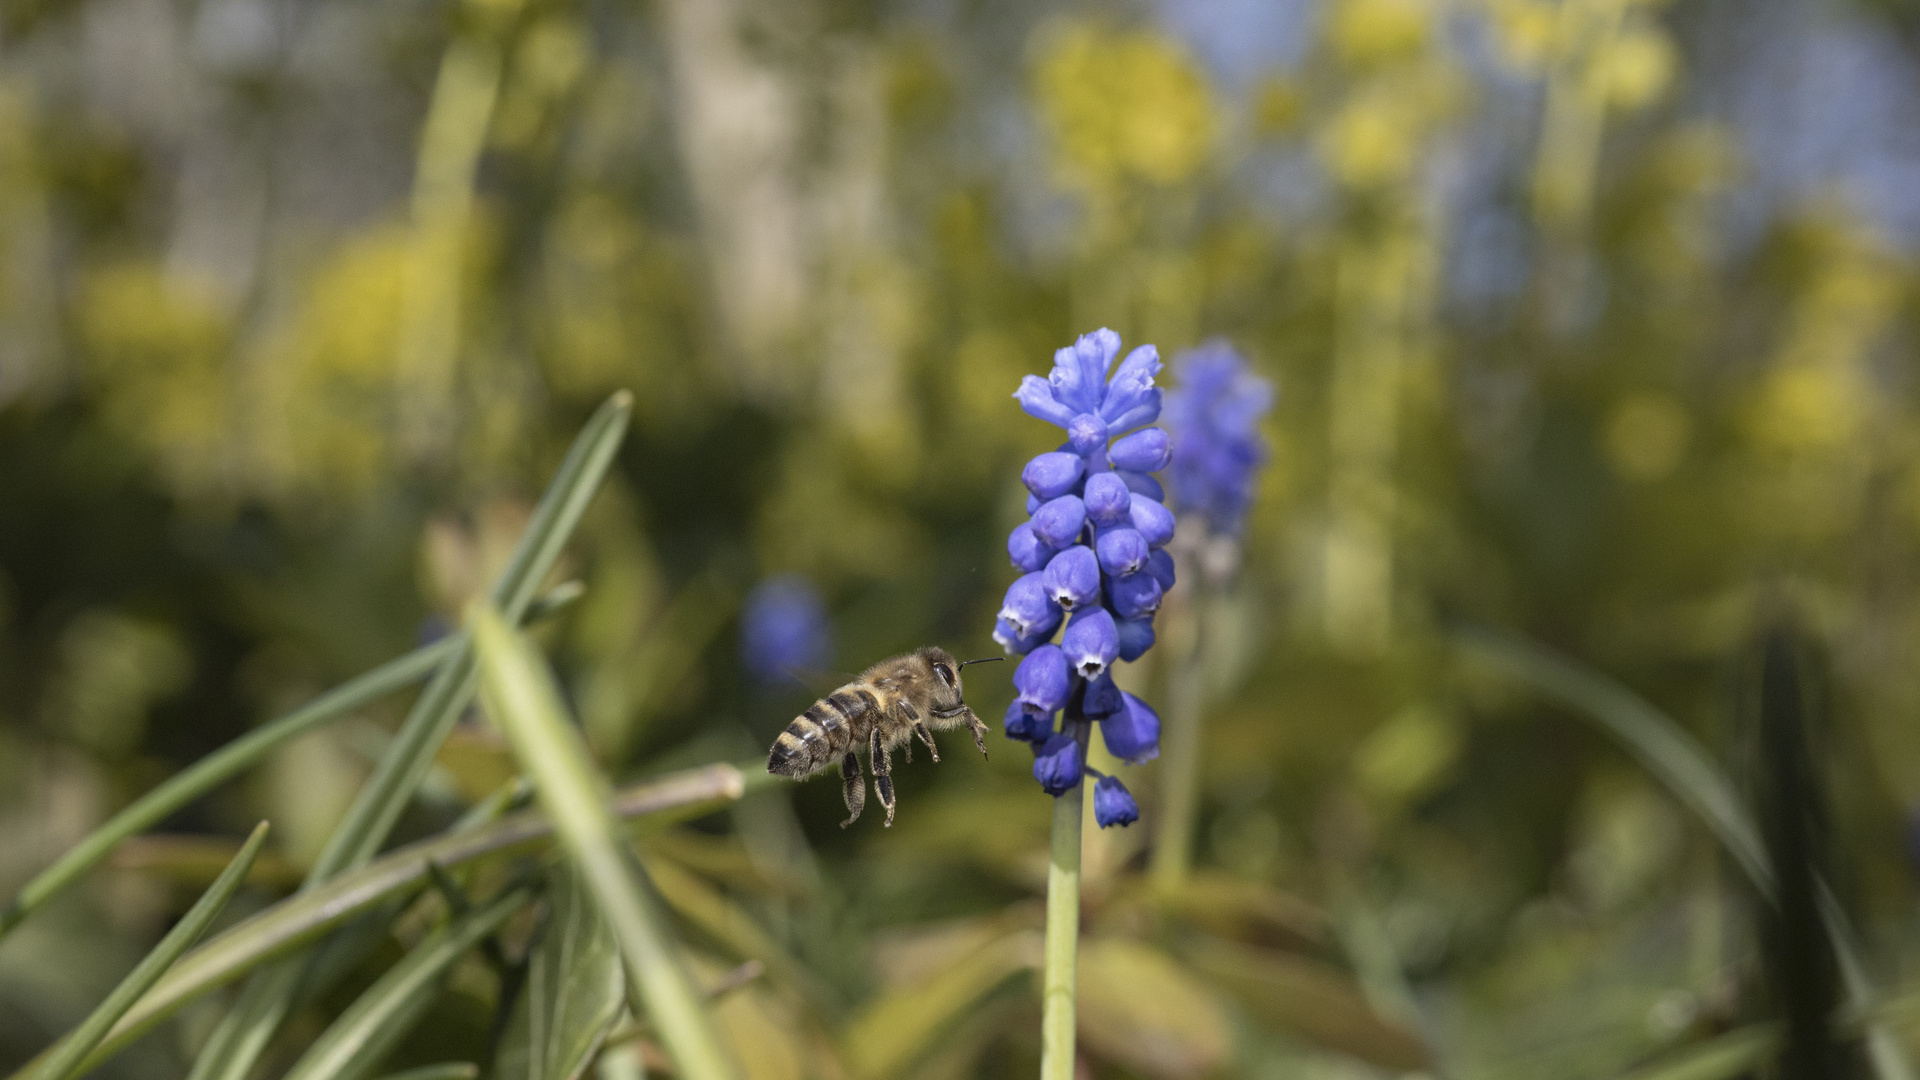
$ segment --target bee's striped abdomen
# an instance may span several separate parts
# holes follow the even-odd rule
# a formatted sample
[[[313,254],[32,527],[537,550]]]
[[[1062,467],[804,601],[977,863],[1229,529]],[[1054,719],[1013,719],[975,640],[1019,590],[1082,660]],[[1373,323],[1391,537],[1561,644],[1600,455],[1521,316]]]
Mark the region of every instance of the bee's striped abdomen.
[[[804,777],[839,760],[844,753],[860,744],[878,711],[878,703],[873,694],[863,688],[844,688],[817,702],[795,720],[778,736],[769,756],[768,769],[772,774]]]

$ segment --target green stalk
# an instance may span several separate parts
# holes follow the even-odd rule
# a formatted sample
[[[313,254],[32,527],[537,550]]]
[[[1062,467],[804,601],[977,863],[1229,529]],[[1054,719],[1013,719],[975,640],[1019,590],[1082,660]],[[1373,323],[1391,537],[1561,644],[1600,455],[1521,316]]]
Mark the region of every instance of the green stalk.
[[[1168,724],[1163,734],[1160,773],[1164,794],[1157,809],[1149,878],[1156,892],[1165,897],[1183,889],[1190,871],[1198,811],[1202,739],[1201,734],[1205,705],[1205,643],[1213,594],[1200,579],[1200,575],[1190,570],[1193,631],[1169,681]]]
[[[1048,880],[1044,958],[1041,1080],[1074,1080],[1075,1066],[1077,949],[1079,929],[1080,881],[1085,780],[1055,799],[1051,835],[1051,852]],[[1076,706],[1067,711],[1084,760],[1091,724],[1079,718]]]
[[[537,652],[491,605],[479,605],[471,616],[471,632],[480,661],[483,700],[488,715],[506,736],[554,826],[555,831],[611,926],[645,1015],[654,1023],[683,1080],[731,1080],[736,1074],[712,1028],[702,1000],[680,960],[678,945],[647,875],[621,837],[605,778],[593,765],[577,727],[568,720],[550,672]]]
[[[459,647],[458,639],[451,636],[390,661],[318,696],[308,703],[253,730],[189,766],[120,811],[26,883],[0,915],[1,938],[46,901],[95,866],[121,842],[156,825],[212,789],[244,771],[282,745],[424,678]],[[577,599],[583,590],[572,581],[549,592],[528,611],[529,621],[541,618]]]

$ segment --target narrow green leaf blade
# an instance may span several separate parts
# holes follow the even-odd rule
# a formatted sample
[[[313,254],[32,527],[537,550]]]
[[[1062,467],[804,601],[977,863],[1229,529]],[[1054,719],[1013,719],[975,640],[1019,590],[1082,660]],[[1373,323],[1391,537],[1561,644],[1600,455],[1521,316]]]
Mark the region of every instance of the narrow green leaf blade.
[[[125,807],[23,885],[14,899],[0,913],[1,938],[49,899],[95,866],[123,841],[150,828],[208,792],[250,768],[279,747],[315,729],[348,716],[379,699],[426,677],[458,647],[458,639],[448,638],[408,653],[341,684],[293,711],[272,720],[191,765]],[[528,621],[543,618],[578,599],[582,591],[578,582],[568,582],[546,593],[528,611]]]
[[[1733,786],[1685,729],[1619,682],[1565,659],[1528,640],[1483,626],[1457,628],[1454,636],[1460,644],[1595,721],[1612,734],[1710,828],[1764,896],[1773,897],[1775,880],[1757,827],[1743,807]]]
[[[506,735],[554,823],[556,834],[583,876],[599,908],[611,924],[633,984],[685,1080],[730,1080],[735,1075],[677,952],[671,932],[645,874],[618,835],[605,779],[591,764],[578,731],[566,718],[549,670],[529,644],[490,607],[481,606],[472,615],[471,628],[482,662],[484,700],[489,714]]]
[[[1472,650],[1569,705],[1610,732],[1710,828],[1768,902],[1775,901],[1775,875],[1757,827],[1735,794],[1735,787],[1692,736],[1673,719],[1615,680],[1557,655],[1530,641],[1477,625],[1456,629],[1456,639]],[[1878,997],[1865,969],[1860,943],[1826,883],[1822,882],[1822,915],[1853,1009],[1870,1014]],[[1911,1080],[1914,1074],[1899,1039],[1883,1021],[1867,1025],[1868,1057],[1881,1080]]]
[[[476,1064],[465,1062],[450,1062],[424,1066],[387,1075],[381,1080],[477,1080],[480,1070]]]
[[[393,660],[328,691],[307,704],[244,735],[178,773],[113,816],[26,883],[0,917],[0,936],[10,931],[49,898],[103,860],[120,842],[161,822],[182,807],[258,762],[275,748],[315,728],[347,715],[424,677],[452,653],[456,643],[448,638]]]
[[[93,1068],[196,998],[227,984],[262,963],[288,953],[381,904],[401,898],[427,880],[429,862],[450,868],[486,857],[524,851],[543,843],[551,836],[551,824],[537,810],[510,815],[484,827],[430,838],[397,850],[367,866],[289,898],[236,925],[183,957],[121,1020],[84,1064]],[[628,818],[692,806],[737,800],[747,786],[739,770],[730,764],[717,764],[688,770],[623,789],[613,799],[617,815]],[[11,1078],[23,1080],[34,1066],[30,1063]]]
[[[620,1015],[626,992],[626,981],[613,931],[571,863],[556,864],[549,876],[549,916],[539,943],[530,959],[526,979],[493,1073],[500,1080],[579,1080]]]
[[[327,843],[309,875],[308,885],[318,884],[372,860],[431,768],[435,753],[474,696],[476,676],[472,645],[463,631],[445,663],[436,671]],[[547,576],[606,474],[626,429],[631,408],[631,393],[617,392],[595,412],[576,439],[540,501],[507,566],[491,591],[495,603],[515,621],[523,615],[541,581]],[[271,1032],[279,1027],[298,982],[269,969],[254,975],[240,1001],[216,1029],[210,1047],[196,1064],[188,1080],[245,1080]]]
[[[205,931],[244,880],[268,836],[268,824],[263,821],[254,829],[247,842],[198,901],[83,1022],[54,1048],[33,1074],[34,1080],[65,1080],[79,1071],[81,1063],[118,1021]]]
[[[408,1031],[441,989],[441,979],[453,963],[516,912],[532,897],[530,888],[513,888],[429,935],[383,975],[329,1026],[287,1073],[284,1080],[354,1080],[367,1075]]]
[[[1723,1080],[1748,1074],[1774,1056],[1779,1050],[1781,1038],[1777,1024],[1756,1024],[1730,1031],[1710,1039],[1679,1049],[1650,1064],[1623,1075],[1619,1080]]]

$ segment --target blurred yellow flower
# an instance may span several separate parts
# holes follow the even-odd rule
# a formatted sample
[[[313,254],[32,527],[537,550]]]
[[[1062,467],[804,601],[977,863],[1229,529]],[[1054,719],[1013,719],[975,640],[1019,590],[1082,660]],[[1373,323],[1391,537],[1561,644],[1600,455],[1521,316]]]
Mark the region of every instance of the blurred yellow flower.
[[[1366,66],[1409,57],[1421,51],[1428,38],[1431,6],[1426,0],[1343,0],[1332,8],[1329,29],[1330,41],[1342,62],[1356,66]]]
[[[1655,27],[1639,27],[1625,31],[1607,47],[1597,61],[1609,104],[1624,110],[1639,109],[1657,100],[1671,85],[1678,66],[1678,57],[1675,49],[1665,32]]]
[[[1605,428],[1605,446],[1609,461],[1622,476],[1639,481],[1657,480],[1669,475],[1682,459],[1689,441],[1690,425],[1684,409],[1668,395],[1654,393],[1640,393],[1628,397],[1614,407]]]
[[[94,270],[82,286],[76,314],[85,359],[84,374],[97,394],[105,417],[120,437],[151,455],[166,477],[183,491],[200,492],[215,483],[221,471],[226,440],[227,388],[223,372],[230,331],[228,318],[212,291],[165,274],[155,262],[127,262]]]
[[[1774,370],[1763,380],[1750,417],[1750,434],[1762,447],[1784,450],[1805,450],[1842,445],[1856,430],[1863,412],[1859,388],[1832,368],[1797,365]]]
[[[1343,182],[1355,187],[1367,187],[1388,183],[1406,176],[1416,159],[1422,126],[1417,104],[1397,94],[1380,92],[1355,95],[1333,120],[1325,134],[1321,150],[1326,161]]]
[[[1179,184],[1198,172],[1213,149],[1219,126],[1218,110],[1209,87],[1197,65],[1172,41],[1147,31],[1108,31],[1085,25],[1073,25],[1056,32],[1047,43],[1036,69],[1034,87],[1044,121],[1053,137],[1063,172],[1081,183],[1101,187],[1133,178],[1161,185]]]
[[[320,268],[304,295],[301,307],[267,352],[267,362],[260,365],[262,423],[257,439],[257,480],[268,490],[283,496],[319,494],[350,499],[378,483],[392,458],[392,392],[402,289],[408,250],[407,232],[391,227],[364,234],[347,243]]]

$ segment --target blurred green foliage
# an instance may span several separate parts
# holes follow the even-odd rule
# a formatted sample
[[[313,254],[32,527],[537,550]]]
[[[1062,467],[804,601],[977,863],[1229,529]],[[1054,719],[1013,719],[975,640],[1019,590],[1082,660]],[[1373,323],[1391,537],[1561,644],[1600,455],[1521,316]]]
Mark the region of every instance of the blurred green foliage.
[[[930,642],[987,656],[1024,457],[1051,447],[1008,395],[1076,334],[1104,325],[1168,354],[1225,335],[1280,387],[1270,468],[1203,641],[1208,704],[1193,875],[1173,894],[1147,884],[1156,767],[1141,772],[1142,826],[1088,835],[1080,1041],[1095,1077],[1610,1076],[1768,1014],[1749,893],[1681,802],[1571,712],[1454,647],[1460,620],[1522,632],[1621,680],[1679,719],[1741,779],[1752,741],[1739,693],[1754,629],[1784,597],[1798,608],[1819,662],[1820,765],[1834,799],[1831,859],[1882,986],[1905,984],[1919,948],[1908,818],[1920,793],[1920,415],[1913,238],[1838,175],[1810,182],[1744,119],[1743,95],[1802,29],[1864,41],[1909,114],[1919,65],[1904,4],[1757,3],[1749,23],[1706,0],[1315,0],[1256,14],[1236,6],[538,0],[356,5],[336,0],[32,0],[0,9],[0,893],[11,890],[142,790],[259,722],[450,627],[501,566],[568,439],[609,392],[634,391],[634,430],[562,566],[588,593],[540,636],[599,760],[618,780],[759,754],[810,695],[755,689],[736,647],[738,600],[765,574],[804,573],[830,596],[841,669]],[[1018,746],[995,740],[992,759],[901,765],[899,826],[842,830],[836,783],[756,790],[728,811],[643,831],[642,858],[710,982],[751,959],[766,973],[717,1000],[718,1026],[752,1080],[1030,1075],[1038,1055],[1037,959],[1048,813]],[[403,714],[394,700],[288,746],[0,941],[0,1068],[24,1061],[92,1009],[263,818],[275,834],[237,908],[259,909],[311,865]],[[476,717],[458,727],[400,829],[408,840],[442,828],[514,774],[503,740]],[[499,980],[468,957],[392,1069],[481,1054]],[[342,990],[304,1005],[267,1058],[279,1071],[426,932],[404,920]],[[204,1004],[102,1075],[174,1077],[219,1016]],[[1189,585],[1175,590],[1135,688],[1156,701],[1197,633]],[[662,1064],[647,1031],[616,1029],[598,1068],[610,1079]],[[1835,126],[1858,104],[1807,84],[1795,106]],[[974,707],[998,716],[1005,671],[970,668]],[[1189,528],[1187,583],[1209,556]]]

